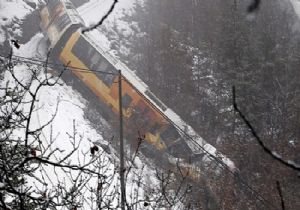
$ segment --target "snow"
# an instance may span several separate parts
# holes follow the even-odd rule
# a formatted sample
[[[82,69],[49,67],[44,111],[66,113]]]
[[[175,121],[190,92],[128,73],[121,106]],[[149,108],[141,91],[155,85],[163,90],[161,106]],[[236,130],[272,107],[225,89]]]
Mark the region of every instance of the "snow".
[[[21,19],[26,15],[34,10],[23,1],[13,0],[11,1],[1,1],[0,8],[1,11],[6,11],[0,13],[0,21],[1,25],[4,25],[8,23],[14,18]]]
[[[102,31],[105,29],[115,34],[120,34],[121,32],[124,37],[129,37],[133,32],[128,24],[121,19],[127,14],[131,14],[133,10],[135,0],[122,0],[117,3],[113,11],[98,29],[87,33],[91,36],[96,43],[105,51],[109,51],[112,53],[111,47],[112,43],[112,37],[108,37],[103,33],[99,33],[98,30]],[[85,22],[86,26],[92,25],[98,22],[107,12],[113,3],[113,0],[105,0],[101,1],[97,0],[92,0],[78,8],[78,12]],[[122,50],[122,52],[129,52],[129,49],[123,46],[118,50]],[[117,26],[116,31],[114,30],[114,26]]]
[[[101,19],[107,12],[111,6],[113,4],[114,0],[101,0],[103,1],[96,0],[92,0],[78,8],[78,12],[82,17],[87,25],[91,25],[97,23],[97,21]],[[120,0],[116,5],[114,10],[106,20],[104,24],[107,22],[119,20],[123,17],[125,12],[130,12],[132,9],[134,5],[134,0]]]
[[[287,163],[295,167],[300,169],[300,164],[297,164],[295,161],[291,160],[287,160]],[[270,152],[272,153],[272,155],[279,159],[284,160],[282,156],[275,151]]]
[[[23,1],[17,0],[5,1],[1,0],[0,5],[0,43],[4,42],[7,37],[6,36],[6,32],[5,30],[12,32],[12,28],[7,29],[6,27],[12,23],[12,21],[17,20],[18,22],[22,20],[26,15],[33,11],[33,8],[31,7]],[[15,28],[14,34],[21,35],[21,31],[18,27],[20,26],[15,23],[14,29]],[[34,1],[37,3],[38,1],[39,0]]]
[[[57,138],[55,145],[61,149],[66,150],[71,147],[70,142],[65,140],[69,138],[69,134],[73,132],[73,121],[75,124],[75,126],[83,140],[82,142],[85,150],[89,150],[90,147],[94,141],[101,141],[103,140],[102,136],[98,134],[96,130],[91,127],[90,123],[85,120],[84,115],[83,109],[85,106],[85,102],[81,99],[82,97],[70,87],[61,81],[61,85],[57,85],[52,87],[46,87],[41,90],[38,98],[39,102],[37,109],[38,109],[37,113],[39,125],[40,126],[48,122],[55,113],[55,110],[58,109],[58,110],[52,124],[52,128],[54,132],[53,135],[58,137]],[[49,137],[51,131],[49,127],[43,130],[45,136]],[[92,142],[89,140],[92,139]]]
[[[272,151],[272,155],[279,159],[283,158],[282,157],[282,156],[277,153],[276,151]]]
[[[78,146],[78,151],[69,157],[69,164],[84,164],[93,160],[94,156],[91,156],[89,152],[91,147],[96,142],[103,142],[104,140],[102,136],[95,130],[87,120],[85,120],[83,109],[85,106],[86,101],[83,100],[81,96],[70,87],[65,84],[61,81],[61,85],[50,87],[42,88],[38,98],[36,122],[38,128],[49,121],[55,113],[58,110],[51,126],[46,127],[43,131],[44,141],[48,141],[46,145],[50,144],[49,140],[51,135],[55,137],[55,141],[52,145],[52,151],[56,149],[63,151],[62,153],[56,153],[55,159],[59,160]],[[55,179],[51,181],[52,185],[55,186],[59,183],[66,182],[66,187],[68,188],[72,186],[72,179],[66,175],[63,171],[55,171],[50,167],[45,167],[48,176]],[[110,162],[110,157],[100,149],[99,153],[103,154],[101,158],[101,163],[109,163],[105,168],[105,175],[108,177],[113,176],[116,167]],[[89,181],[91,186],[98,186],[95,178]],[[70,139],[74,132],[73,128],[76,128],[76,139]],[[115,186],[117,181],[117,175],[110,185]],[[77,172],[72,172],[73,176],[77,176]],[[89,209],[87,203],[84,209]],[[83,190],[88,193],[87,189]],[[57,172],[58,178],[56,175]]]
[[[290,140],[288,141],[289,145],[292,145],[290,146],[295,147],[296,143],[295,145],[295,140]]]
[[[32,37],[29,42],[25,43],[26,44],[21,44],[19,49],[15,49],[14,47],[14,55],[23,57],[28,58],[34,58],[36,59],[43,58],[46,56],[46,52],[40,49],[41,48],[42,48],[45,43],[44,37],[42,33],[38,33]]]

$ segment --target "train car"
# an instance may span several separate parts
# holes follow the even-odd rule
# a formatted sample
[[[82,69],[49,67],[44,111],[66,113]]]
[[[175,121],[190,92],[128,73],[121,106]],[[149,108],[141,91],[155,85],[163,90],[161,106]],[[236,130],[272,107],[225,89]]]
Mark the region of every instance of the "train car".
[[[136,145],[139,135],[143,137],[142,147],[146,148],[144,153],[154,154],[168,154],[170,162],[179,159],[191,165],[199,165],[212,167],[212,163],[217,162],[210,160],[215,158],[220,160],[221,164],[235,171],[235,167],[232,161],[216,151],[214,147],[204,141],[198,134],[175,113],[165,105],[150,91],[148,87],[136,74],[120,61],[115,59],[100,46],[95,43],[92,36],[88,33],[82,34],[81,29],[83,22],[74,8],[68,0],[51,0],[41,11],[41,27],[43,31],[49,39],[50,47],[64,64],[69,64],[72,71],[92,92],[99,99],[98,102],[104,116],[109,123],[114,118],[119,115],[118,71],[121,70],[122,76],[122,89],[123,113],[125,127],[124,131],[125,137],[131,145]]]
[[[166,151],[176,157],[184,158],[188,154],[192,154],[191,150],[184,141],[175,127],[163,113],[168,110],[164,104],[151,93],[146,85],[141,81],[129,70],[122,64],[114,60],[106,55],[97,47],[88,34],[83,35],[79,30],[71,35],[65,46],[59,56],[60,60],[64,63],[70,63],[71,66],[76,66],[73,72],[78,77],[88,86],[99,99],[102,104],[101,108],[106,114],[107,121],[114,116],[118,116],[119,112],[118,73],[119,68],[122,72],[122,93],[123,109],[125,129],[125,136],[129,139],[137,137],[138,133],[150,144],[159,150]],[[91,70],[90,72],[82,71],[77,69],[87,69]],[[98,69],[104,73],[94,72]]]

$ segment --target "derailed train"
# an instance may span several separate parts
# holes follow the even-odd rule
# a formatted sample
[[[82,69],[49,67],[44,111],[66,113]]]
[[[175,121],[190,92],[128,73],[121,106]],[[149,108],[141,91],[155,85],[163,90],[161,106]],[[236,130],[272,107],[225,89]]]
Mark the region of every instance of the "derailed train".
[[[125,138],[128,140],[134,139],[130,144],[136,144],[138,131],[144,137],[145,141],[141,142],[151,151],[157,151],[153,154],[168,154],[169,162],[173,162],[181,159],[183,170],[187,170],[191,174],[195,174],[195,166],[199,165],[211,167],[215,161],[211,161],[211,158],[219,160],[222,164],[234,171],[235,167],[232,161],[216,151],[214,147],[204,141],[191,127],[181,120],[179,116],[166,106],[149,90],[148,86],[139,79],[134,72],[122,63],[111,56],[95,43],[91,34],[87,33],[83,34],[80,29],[85,26],[82,19],[70,1],[66,0],[52,0],[40,11],[42,30],[50,42],[50,47],[52,51],[64,64],[68,64],[73,73],[88,87],[99,100],[97,102],[101,107],[102,112],[106,120],[110,121],[119,114],[118,77],[118,70],[122,71],[122,88],[123,114],[125,125]],[[215,169],[221,167],[214,165]],[[98,70],[105,73],[97,73]]]

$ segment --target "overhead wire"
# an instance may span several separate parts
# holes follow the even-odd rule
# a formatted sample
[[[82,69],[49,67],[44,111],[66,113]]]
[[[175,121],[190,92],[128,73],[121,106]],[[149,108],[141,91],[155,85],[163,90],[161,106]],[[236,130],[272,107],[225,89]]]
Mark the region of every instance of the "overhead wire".
[[[84,68],[76,66],[68,65],[68,66],[61,64],[51,62],[47,62],[44,60],[36,59],[32,58],[28,58],[20,56],[12,55],[12,56],[11,60],[18,61],[16,62],[20,61],[24,63],[33,64],[34,64],[38,66],[45,67],[46,63],[48,67],[55,67],[66,68],[67,66],[67,70],[72,69],[72,71],[82,72],[87,73],[97,73],[111,75],[118,75],[118,73],[110,72],[103,71],[99,70]],[[9,59],[10,58],[1,54],[0,53],[0,58],[7,59]]]

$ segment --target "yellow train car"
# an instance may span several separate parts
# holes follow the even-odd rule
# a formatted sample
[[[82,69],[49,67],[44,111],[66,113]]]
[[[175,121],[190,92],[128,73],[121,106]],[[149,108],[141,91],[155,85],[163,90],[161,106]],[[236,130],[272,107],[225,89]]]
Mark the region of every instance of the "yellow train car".
[[[182,157],[187,154],[190,155],[192,151],[187,147],[177,131],[162,112],[166,107],[157,99],[152,94],[152,101],[154,98],[161,108],[159,108],[136,87],[130,82],[125,73],[122,77],[122,90],[123,112],[125,124],[125,136],[129,139],[133,139],[137,140],[138,133],[143,136],[146,141],[157,149],[170,152],[174,156]],[[109,116],[118,116],[119,112],[118,77],[118,65],[113,65],[109,58],[105,58],[93,43],[89,35],[84,35],[77,31],[70,36],[60,54],[59,55],[60,60],[64,63],[70,63],[70,66],[75,66],[73,73],[83,81],[85,85],[89,87],[92,92],[100,99],[99,103],[103,103],[102,107]],[[150,95],[151,91],[145,90],[146,94]],[[111,120],[107,116],[107,121]],[[101,71],[100,74],[97,70]],[[130,143],[135,144],[135,142]]]
[[[99,46],[93,42],[93,38],[87,33],[83,35],[79,29],[83,26],[83,22],[79,15],[72,5],[68,0],[51,0],[41,11],[41,27],[43,31],[48,38],[50,43],[50,47],[56,56],[65,64],[69,64],[72,71],[90,90],[99,99],[97,102],[100,106],[104,117],[109,122],[119,114],[118,87],[118,70],[122,70],[122,91],[123,111],[125,126],[124,133],[126,138],[132,146],[137,144],[137,140],[140,134],[146,140],[141,144],[146,145],[148,150],[156,151],[160,154],[168,154],[176,158],[184,159],[188,163],[202,161],[211,162],[211,157],[220,159],[223,164],[234,168],[234,164],[229,159],[217,152],[215,148],[206,142],[188,125],[175,113],[167,107],[156,97],[152,94],[147,85],[140,80],[131,70],[119,61],[114,59]]]

